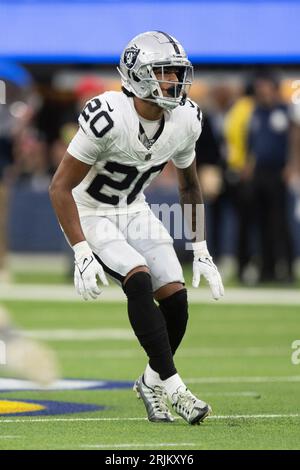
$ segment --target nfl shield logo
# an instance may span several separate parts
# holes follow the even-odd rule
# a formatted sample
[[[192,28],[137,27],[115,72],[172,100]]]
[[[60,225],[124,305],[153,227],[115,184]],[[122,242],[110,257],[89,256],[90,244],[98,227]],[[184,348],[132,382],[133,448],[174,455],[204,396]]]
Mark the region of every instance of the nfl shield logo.
[[[126,49],[124,53],[124,62],[126,66],[130,69],[133,67],[136,61],[138,55],[140,51],[141,50],[134,47],[129,47],[131,48]]]

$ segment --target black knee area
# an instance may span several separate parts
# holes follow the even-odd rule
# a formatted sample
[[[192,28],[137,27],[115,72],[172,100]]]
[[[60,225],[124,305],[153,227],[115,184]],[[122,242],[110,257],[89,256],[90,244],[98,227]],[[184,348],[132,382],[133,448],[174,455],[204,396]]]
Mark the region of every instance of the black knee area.
[[[128,299],[132,298],[136,298],[142,296],[146,294],[151,294],[152,296],[153,291],[150,273],[142,271],[138,271],[131,276],[127,281],[123,287],[123,289]]]
[[[140,271],[133,274],[127,281],[123,288],[128,300],[128,310],[129,318],[136,334],[136,335],[141,336],[147,335],[147,336],[153,332],[161,330],[161,328],[166,328],[165,321],[154,302],[152,284],[150,274],[146,272]]]
[[[149,273],[142,271],[138,271],[128,279],[123,288],[128,300],[128,314],[131,325],[141,345],[144,349],[149,357],[150,366],[157,371],[163,380],[175,374],[176,370],[174,365],[172,353],[167,330],[166,322],[161,311],[154,302],[151,278]]]
[[[169,338],[170,343],[173,355],[174,355],[177,349],[180,344],[185,333],[188,319],[188,311],[187,290],[183,289],[176,292],[170,296],[166,298],[159,301],[159,306],[164,316],[166,322]]]
[[[188,319],[188,306],[187,295],[187,291],[185,288],[176,292],[168,297],[163,299],[159,301],[159,306],[164,312],[166,317],[170,318],[172,321],[176,321],[179,319]]]

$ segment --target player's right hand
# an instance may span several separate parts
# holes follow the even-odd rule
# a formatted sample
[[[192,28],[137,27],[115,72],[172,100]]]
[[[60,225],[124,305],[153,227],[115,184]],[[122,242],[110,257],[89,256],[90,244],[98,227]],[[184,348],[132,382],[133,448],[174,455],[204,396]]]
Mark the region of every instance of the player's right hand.
[[[92,251],[89,247],[87,241],[76,243],[73,247],[75,255],[75,261],[74,282],[77,293],[82,296],[84,300],[95,299],[98,297],[101,292],[97,284],[98,276],[103,285],[108,285],[107,279],[102,267],[96,259]]]
[[[224,289],[221,277],[217,267],[213,262],[212,258],[209,253],[207,249],[206,241],[203,241],[192,244],[194,252],[193,271],[193,279],[192,284],[195,288],[199,286],[201,276],[203,275],[208,282],[214,299],[219,300],[224,294]]]

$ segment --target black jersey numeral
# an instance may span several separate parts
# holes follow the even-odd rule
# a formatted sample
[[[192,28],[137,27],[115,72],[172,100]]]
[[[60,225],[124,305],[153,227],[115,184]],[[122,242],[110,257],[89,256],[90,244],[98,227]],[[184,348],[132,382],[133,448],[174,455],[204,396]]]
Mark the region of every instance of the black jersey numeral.
[[[198,105],[196,105],[197,113],[197,117],[200,122],[201,122],[201,111]],[[190,100],[188,99],[187,101],[189,102],[191,107],[194,108],[195,108],[195,104]]]
[[[115,195],[107,195],[100,191],[104,185],[116,189],[120,191],[128,189],[130,185],[138,175],[138,171],[135,167],[131,167],[115,162],[107,162],[103,168],[108,171],[112,174],[116,172],[120,173],[125,175],[124,179],[120,181],[115,180],[106,175],[97,175],[91,183],[87,190],[88,194],[98,201],[108,204],[117,205],[119,202],[119,196]]]
[[[201,122],[201,118],[202,120],[201,115],[201,111],[198,105],[197,107],[197,117],[200,122]]]
[[[134,167],[125,165],[115,162],[108,161],[103,168],[112,174],[116,172],[125,176],[120,182],[106,175],[97,175],[87,189],[88,194],[95,199],[100,202],[112,205],[117,205],[120,199],[118,195],[108,195],[101,191],[104,185],[116,189],[120,191],[128,189],[134,180],[137,180],[132,190],[127,196],[127,203],[128,205],[132,203],[147,181],[151,174],[162,171],[166,163],[154,166],[142,174]]]
[[[131,204],[135,199],[138,194],[142,189],[144,185],[145,185],[151,174],[161,172],[166,164],[167,163],[162,163],[164,164],[154,166],[145,172],[141,174],[140,178],[137,180],[135,186],[127,197],[127,204]]]
[[[90,128],[94,135],[98,138],[102,137],[113,127],[114,123],[110,116],[108,112],[103,110],[98,112],[95,116],[91,119],[90,113],[93,113],[101,108],[102,104],[98,98],[94,98],[86,105],[82,112],[83,119],[87,122],[90,120]],[[96,125],[100,120],[102,117],[106,122],[105,126],[99,130],[99,126],[96,127]]]

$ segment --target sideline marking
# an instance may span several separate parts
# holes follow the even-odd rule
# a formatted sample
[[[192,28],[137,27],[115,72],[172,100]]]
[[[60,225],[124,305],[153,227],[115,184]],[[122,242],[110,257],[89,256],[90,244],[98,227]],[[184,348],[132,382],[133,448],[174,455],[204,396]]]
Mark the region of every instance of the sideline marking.
[[[215,348],[211,347],[195,348],[183,348],[179,353],[180,357],[238,357],[242,356],[257,357],[272,357],[276,356],[281,357],[285,357],[290,354],[290,347],[260,347],[250,346],[245,348],[241,347]],[[89,358],[126,359],[131,358],[136,358],[140,351],[139,349],[123,349],[119,348],[118,350],[114,349],[86,349],[82,351],[71,349],[62,350],[58,351],[59,356],[69,358],[68,357],[85,360]]]
[[[11,378],[0,378],[0,392],[19,391],[49,391],[53,390],[57,391],[70,390],[108,390],[117,389],[122,390],[131,389],[134,382],[122,380],[121,381],[99,380],[61,379],[49,386],[42,386],[29,381]],[[207,384],[230,383],[240,384],[243,383],[300,383],[300,376],[273,376],[257,377],[245,376],[243,377],[206,377],[186,378],[182,379],[188,384]],[[236,393],[258,394],[258,391],[238,391],[233,392],[215,392],[215,394],[219,393],[221,395]],[[209,394],[214,393],[209,391],[206,392]]]
[[[251,305],[255,304],[268,305],[300,305],[300,297],[299,290],[295,289],[253,288],[245,288],[241,287],[233,288],[226,288],[225,295],[220,303],[215,303],[211,296],[210,289],[206,287],[202,287],[198,289],[188,287],[189,303],[213,304],[217,307],[226,304],[247,304]],[[59,284],[42,285],[40,284],[15,284],[13,283],[0,286],[0,300],[30,300],[61,301],[66,302],[70,301],[79,302],[84,302],[76,292],[73,286],[67,286]],[[125,295],[121,289],[117,287],[104,288],[99,298],[99,302],[109,302],[126,301]]]
[[[27,330],[23,332],[24,336],[29,337],[35,339],[53,341],[78,341],[97,340],[101,339],[122,340],[136,340],[136,337],[134,335],[133,330],[125,328],[105,328],[101,329],[59,329],[31,330]]]
[[[53,391],[84,390],[99,390],[130,389],[133,385],[133,381],[129,381],[91,380],[69,379],[61,379],[48,386],[43,386],[30,381],[20,379],[8,378],[0,378],[0,392],[21,391],[48,391],[55,390]]]

